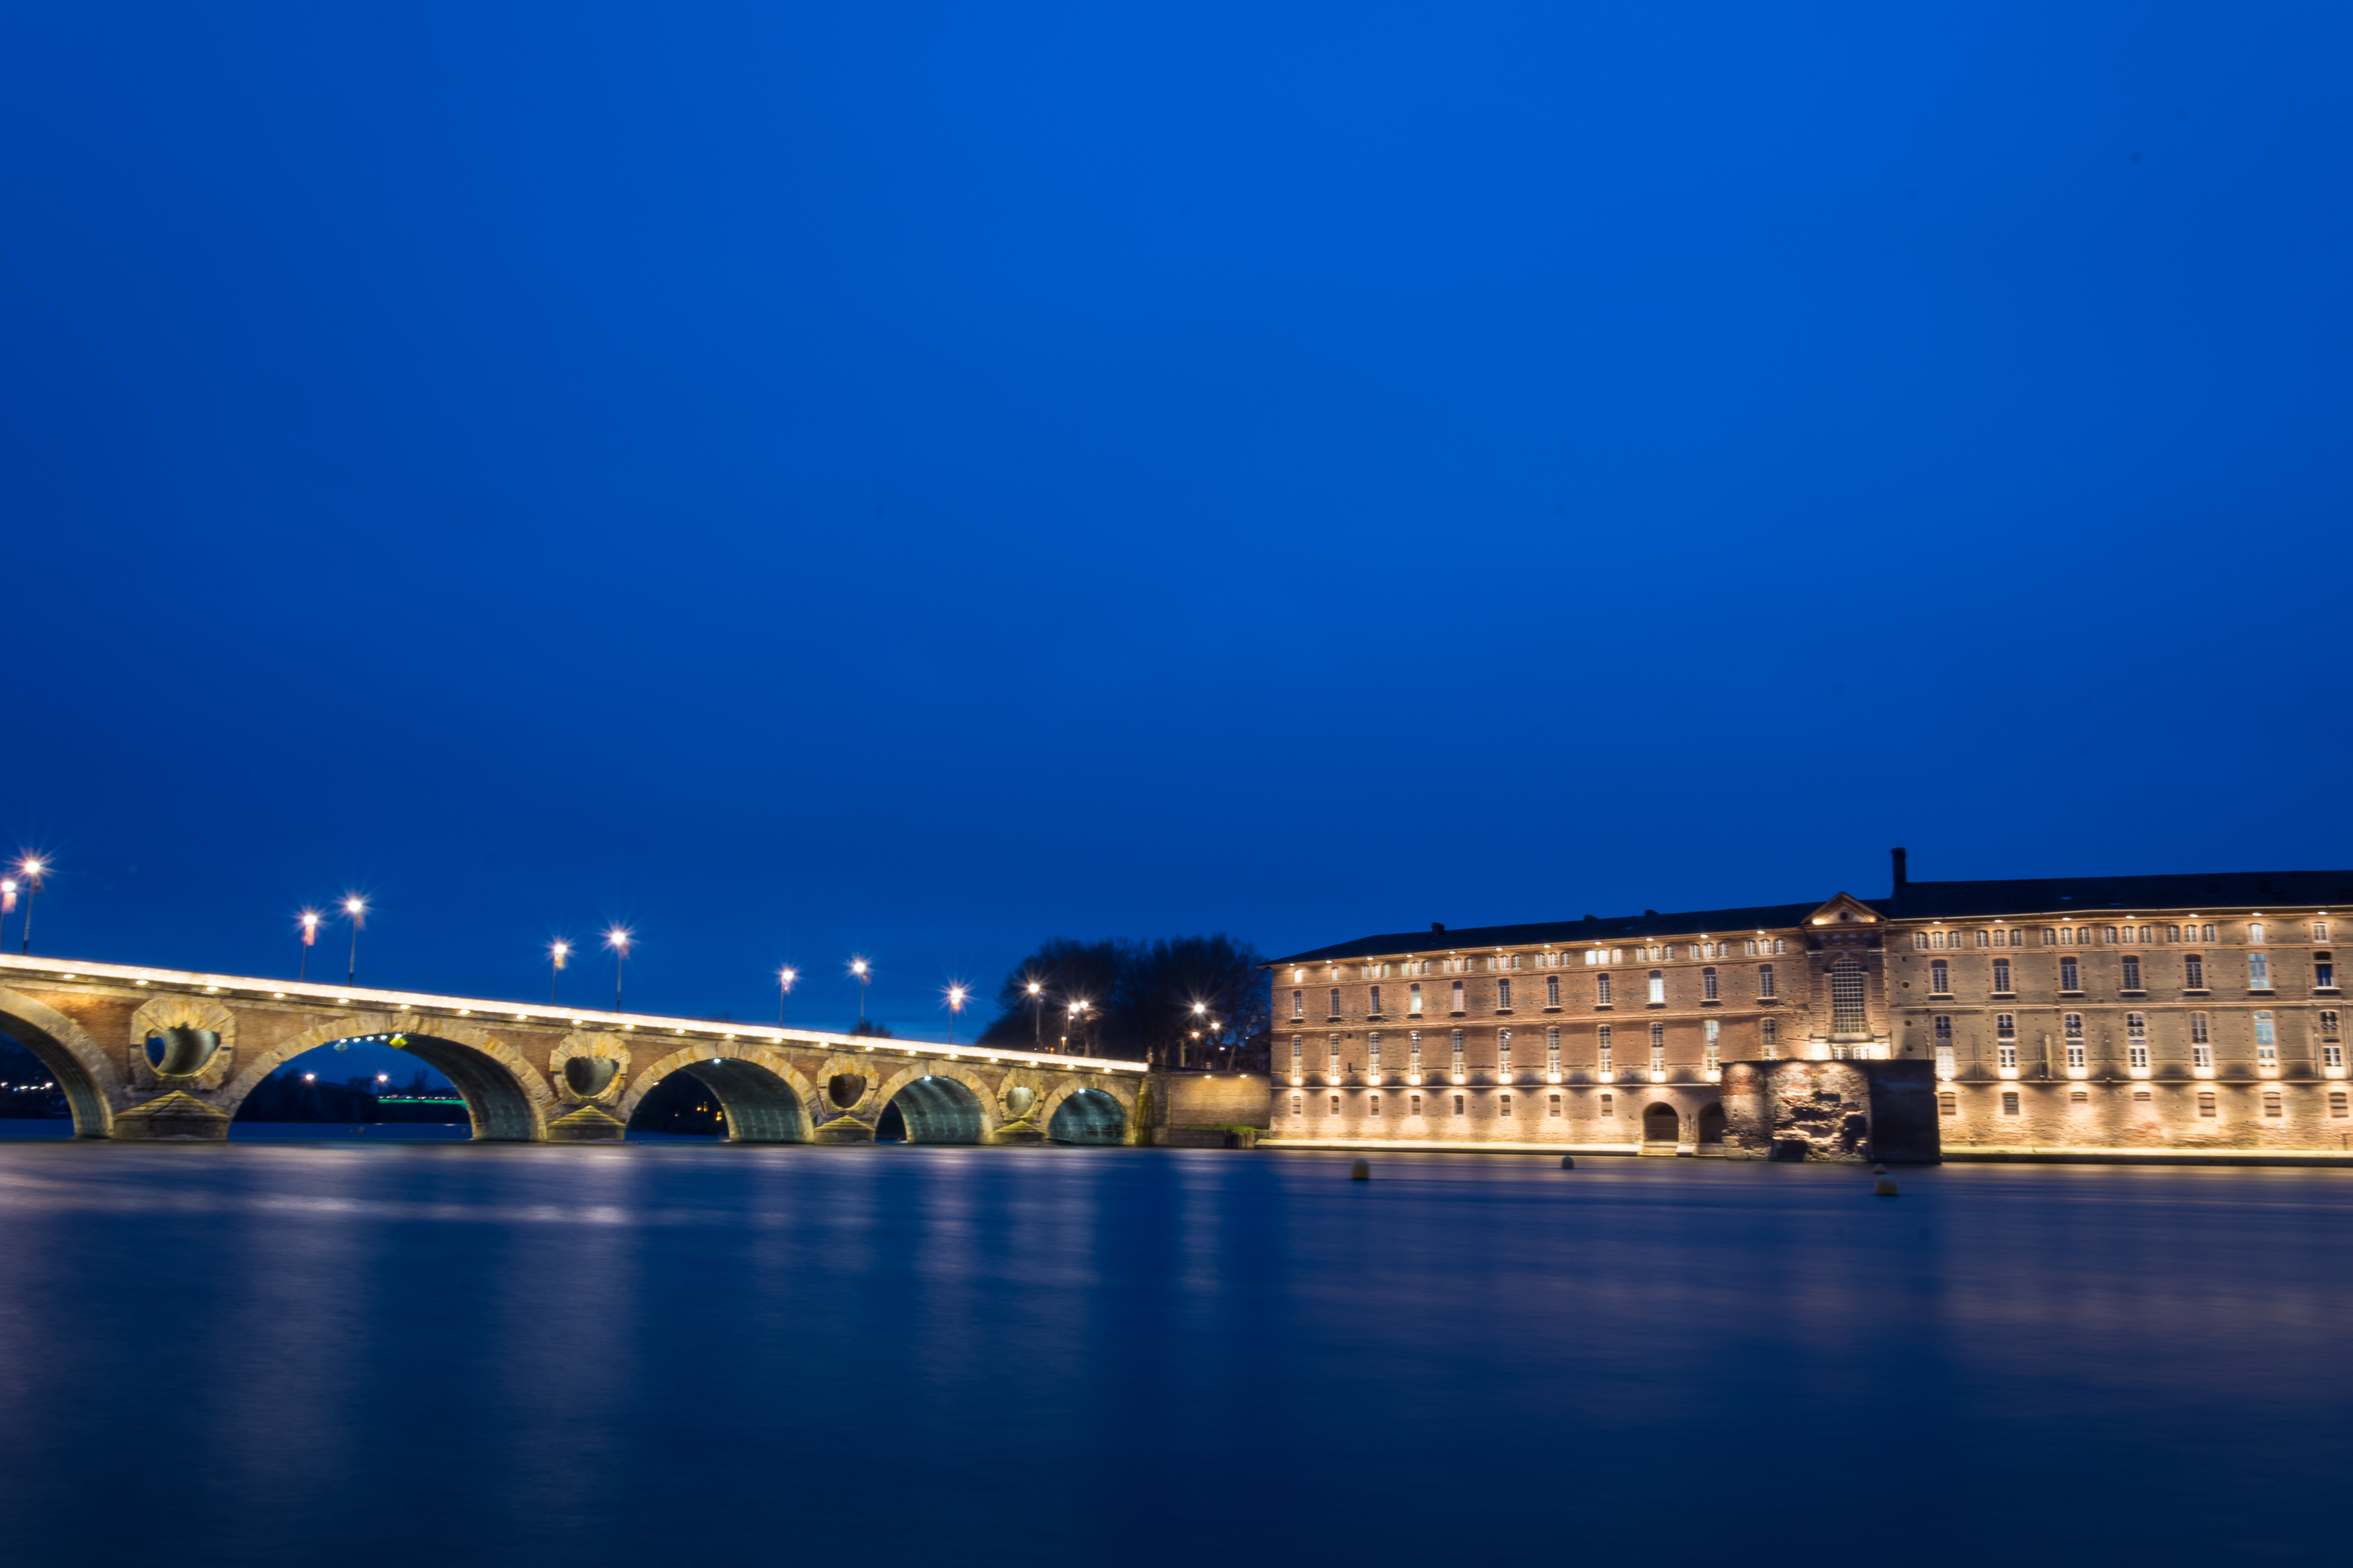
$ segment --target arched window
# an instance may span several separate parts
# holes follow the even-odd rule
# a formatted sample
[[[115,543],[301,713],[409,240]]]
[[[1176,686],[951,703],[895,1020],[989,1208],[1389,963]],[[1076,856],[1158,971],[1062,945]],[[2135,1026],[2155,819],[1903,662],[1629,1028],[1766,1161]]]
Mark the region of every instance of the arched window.
[[[1555,974],[1546,976],[1546,1007],[1556,1008],[1561,1005],[1560,978]]]
[[[1714,966],[1703,969],[1702,979],[1704,998],[1712,1001],[1718,999],[1718,972]]]
[[[1774,966],[1768,963],[1758,967],[1757,973],[1757,995],[1763,998],[1772,998],[1775,994],[1775,985]]]
[[[2265,941],[2265,928],[2262,922],[2251,922],[2247,928],[2247,941],[2249,944],[2263,944]]]

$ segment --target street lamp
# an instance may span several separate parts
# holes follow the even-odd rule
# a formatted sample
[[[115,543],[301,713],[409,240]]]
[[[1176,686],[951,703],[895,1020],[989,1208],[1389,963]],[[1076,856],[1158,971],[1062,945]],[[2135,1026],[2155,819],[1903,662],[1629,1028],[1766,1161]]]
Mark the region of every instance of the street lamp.
[[[871,976],[871,966],[868,961],[861,957],[854,956],[849,965],[849,973],[857,978],[860,986],[860,1023],[862,1026],[866,1020],[866,1003],[867,988]]]
[[[1195,1026],[1190,1037],[1197,1041],[1202,1037],[1200,1026],[1206,1016],[1206,1004],[1197,1001],[1190,1005]],[[1184,1058],[1184,1048],[1180,1044],[1180,1060],[1178,1065],[1180,1068],[1187,1065]]]
[[[604,937],[605,944],[616,953],[616,998],[613,1011],[617,1015],[621,1011],[623,978],[630,943],[633,938],[633,931],[617,923],[608,928]]]
[[[950,984],[945,993],[951,1015],[947,1043],[952,1047],[954,1044],[954,1031],[956,1015],[962,1010],[969,994],[968,989],[962,984]]]
[[[572,946],[565,939],[554,939],[549,943],[548,951],[551,961],[551,986],[550,994],[551,1007],[557,1002],[557,974],[566,968]]]
[[[1091,1005],[1083,1000],[1075,1000],[1069,1005],[1068,1015],[1071,1022],[1070,1026],[1075,1033],[1081,1029],[1083,1016]],[[1080,1039],[1083,1047],[1084,1042],[1083,1034]],[[1066,1043],[1069,1037],[1065,1036]]]
[[[301,950],[298,973],[298,982],[307,980],[307,963],[309,952],[315,945],[319,927],[323,917],[316,910],[305,909],[300,913],[299,921],[301,931]]]
[[[781,1028],[785,1024],[786,998],[791,991],[798,977],[797,970],[788,966],[779,969],[777,976],[780,990],[779,1009],[779,1025]]]
[[[34,901],[42,889],[44,877],[49,866],[37,857],[28,854],[20,858],[17,868],[24,880],[26,901],[19,956],[28,953]]]
[[[352,924],[352,934],[347,982],[347,985],[355,985],[357,937],[364,926],[367,907],[363,899],[356,895],[351,895],[343,901],[343,908]]]
[[[1033,1012],[1033,1050],[1042,1053],[1042,999],[1043,988],[1041,983],[1032,980],[1026,984],[1025,989],[1031,1001]]]
[[[18,884],[13,878],[0,879],[0,950],[5,950],[5,916],[16,910]]]

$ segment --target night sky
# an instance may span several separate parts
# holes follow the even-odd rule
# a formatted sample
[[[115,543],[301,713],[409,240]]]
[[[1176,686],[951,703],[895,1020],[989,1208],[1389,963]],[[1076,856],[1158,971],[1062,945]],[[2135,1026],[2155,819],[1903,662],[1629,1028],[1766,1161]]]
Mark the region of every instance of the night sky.
[[[543,942],[632,923],[631,1005],[772,1017],[776,963],[805,969],[797,1021],[847,1026],[851,952],[877,963],[876,1014],[934,1033],[945,981],[995,982],[1039,938],[1229,930],[1274,953],[1379,931],[1884,893],[1892,844],[1927,879],[2353,865],[2340,782],[2353,260],[2347,97],[2353,13],[2329,5],[1167,5],[80,4],[13,8],[0,49],[3,837],[57,855],[34,945],[81,958],[290,974],[298,909],[368,892],[362,982],[519,998],[544,994]],[[611,992],[601,962],[568,977],[583,1004]]]

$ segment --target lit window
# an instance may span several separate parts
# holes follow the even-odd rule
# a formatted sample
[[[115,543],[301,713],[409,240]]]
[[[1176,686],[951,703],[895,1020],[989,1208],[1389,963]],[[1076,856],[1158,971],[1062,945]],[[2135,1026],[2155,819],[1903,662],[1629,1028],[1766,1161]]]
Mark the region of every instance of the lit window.
[[[2116,943],[2118,940],[2117,927],[2108,926],[2104,929],[2103,939],[2106,943],[2113,945]]]
[[[1988,947],[1990,943],[1993,936],[1999,936],[1998,932],[1989,934],[1986,930],[1979,930],[1975,934],[1975,945],[1980,949]]]
[[[1932,1019],[1932,1032],[1935,1044],[1940,1048],[1948,1051],[1953,1048],[1954,1037],[1953,1021],[1950,1015],[1936,1015]]]
[[[1648,974],[1648,999],[1651,1005],[1662,1005],[1665,1001],[1665,983],[1662,972],[1654,970]]]
[[[2084,1068],[2086,1064],[2086,1051],[2083,1014],[2068,1013],[2063,1016],[2067,1066],[2072,1068]]]
[[[1757,995],[1761,998],[1771,998],[1775,996],[1775,984],[1774,965],[1768,963],[1760,965],[1757,973]]]
[[[2259,1066],[2275,1066],[2277,1058],[2275,1027],[2274,1015],[2269,1009],[2258,1009],[2253,1015],[2253,1026]]]
[[[2323,942],[2329,941],[2328,923],[2325,921],[2316,921],[2310,923],[2309,940],[2315,942]]]
[[[1778,1059],[1778,1019],[1767,1018],[1760,1021],[1760,1054],[1763,1059]]]
[[[1654,1073],[1662,1072],[1665,1068],[1665,1032],[1663,1024],[1652,1024],[1651,1027],[1651,1068]]]
[[[1704,1068],[1712,1073],[1718,1069],[1721,1023],[1717,1020],[1710,1019],[1704,1022]]]
[[[1422,1073],[1422,1035],[1419,1030],[1409,1033],[1409,1071],[1418,1078]]]
[[[1303,1037],[1294,1035],[1292,1038],[1292,1070],[1295,1076],[1303,1070]]]
[[[1994,960],[1992,965],[1993,985],[1993,993],[2004,994],[2010,994],[2013,990],[2010,961],[2005,958]]]
[[[2344,1048],[2341,1044],[2328,1043],[2322,1046],[2323,1068],[2332,1070],[2340,1069],[2344,1067]]]
[[[1464,1055],[1465,1031],[1459,1029],[1451,1031],[1451,1071],[1460,1076],[1464,1070]]]
[[[2265,942],[2265,926],[2261,922],[2251,922],[2247,928],[2246,942],[2252,945],[2259,945]]]
[[[1787,938],[1774,938],[1772,944],[1772,952],[1777,955],[1786,954],[1788,950]]]
[[[2150,1064],[2146,1015],[2137,1011],[2126,1014],[2128,1065],[2134,1068],[2146,1069]]]
[[[1423,1011],[1424,1001],[1421,984],[1417,982],[1409,985],[1408,1010],[1409,1016],[1419,1016]]]
[[[1598,1069],[1600,1076],[1606,1079],[1612,1074],[1612,1027],[1607,1024],[1598,1026]]]
[[[1713,966],[1703,969],[1702,975],[1703,995],[1705,1000],[1713,1001],[1719,999],[1718,973]]]
[[[2205,990],[2202,955],[2193,953],[2184,955],[2184,987],[2189,990]]]
[[[1375,985],[1369,988],[1367,1011],[1369,1016],[1379,1016],[1382,1013],[1380,986]]]
[[[1561,994],[1560,981],[1557,975],[1546,976],[1546,1006],[1557,1009],[1561,1005]]]
[[[1560,1030],[1556,1026],[1546,1029],[1547,1073],[1556,1076],[1561,1071],[1560,1050]]]
[[[2315,954],[2314,984],[2316,990],[2336,990],[2334,972],[2333,955],[2327,952]]]
[[[1512,1070],[1511,1057],[1512,1032],[1508,1029],[1498,1030],[1498,1073],[1508,1078]]]
[[[2271,989],[2268,955],[2261,952],[2248,954],[2249,990],[2266,991]]]
[[[2122,980],[2122,989],[2128,991],[2139,991],[2143,989],[2140,958],[2137,955],[2126,955],[2121,960]]]
[[[2327,1009],[2319,1011],[2318,1017],[2321,1036],[2325,1039],[2336,1039],[2340,1037],[2340,1011],[2334,1009]]]
[[[1936,1047],[1935,1055],[1935,1072],[1940,1079],[1950,1081],[1957,1074],[1957,1064],[1955,1048],[1948,1045]]]
[[[1465,1013],[1464,999],[1464,984],[1459,980],[1451,984],[1451,1011],[1457,1016]]]
[[[1500,1012],[1512,1010],[1512,981],[1507,978],[1497,981],[1497,1008]]]
[[[1368,1059],[1368,1071],[1377,1076],[1381,1069],[1381,1046],[1382,1037],[1379,1032],[1370,1032],[1367,1036]]]
[[[1950,991],[1948,961],[1937,960],[1931,963],[1931,993],[1936,994],[1947,994]]]
[[[1342,1015],[1341,990],[1337,987],[1332,987],[1329,992],[1329,1011],[1327,1016],[1335,1018]]]
[[[2203,1012],[2193,1012],[2189,1018],[2189,1031],[2192,1047],[2192,1066],[2199,1068],[2212,1068],[2213,1062],[2210,1029],[2210,1016]]]
[[[1609,1006],[1611,1003],[1611,994],[1610,976],[1607,973],[1597,976],[1596,1006]]]
[[[1304,1018],[1303,991],[1294,990],[1292,999],[1293,1003],[1292,1015],[1294,1018]]]
[[[2072,956],[2061,959],[2061,991],[2065,992],[2081,991],[2079,961]]]
[[[1341,1071],[1340,1054],[1340,1037],[1337,1034],[1328,1037],[1328,1071],[1333,1077],[1337,1077]]]

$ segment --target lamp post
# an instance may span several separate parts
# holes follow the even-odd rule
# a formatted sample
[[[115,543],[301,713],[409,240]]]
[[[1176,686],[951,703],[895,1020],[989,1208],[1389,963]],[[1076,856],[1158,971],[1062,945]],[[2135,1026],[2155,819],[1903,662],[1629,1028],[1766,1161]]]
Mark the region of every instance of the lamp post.
[[[44,876],[49,868],[47,864],[37,857],[28,854],[20,859],[17,868],[23,879],[26,900],[19,956],[28,953],[34,902],[42,888]]]
[[[616,953],[616,986],[614,1014],[620,1014],[622,1007],[623,982],[626,962],[633,934],[628,929],[617,923],[609,928],[605,934],[605,944]]]
[[[954,1032],[956,1016],[962,1009],[969,994],[967,988],[960,984],[950,984],[945,993],[951,1016],[947,1043],[952,1047],[954,1044]]]
[[[557,1002],[557,975],[566,968],[572,944],[563,939],[554,939],[549,944],[548,951],[551,961],[551,983],[550,996],[551,1007]]]
[[[786,1000],[798,978],[797,970],[788,966],[779,969],[777,976],[779,986],[779,1027],[785,1026]]]
[[[308,952],[314,947],[322,916],[316,910],[304,909],[299,917],[301,948],[298,971],[298,982],[306,981]]]
[[[16,910],[18,884],[13,878],[0,879],[0,950],[5,950],[5,917]]]
[[[1025,989],[1031,1001],[1033,1015],[1033,1050],[1042,1054],[1042,984],[1033,980],[1026,984]]]
[[[349,963],[347,973],[347,986],[355,985],[356,960],[356,950],[358,936],[364,926],[367,907],[362,898],[354,895],[347,897],[342,907],[352,923],[352,933]]]
[[[1069,1026],[1072,1032],[1081,1034],[1081,1045],[1082,1051],[1085,1042],[1082,1028],[1082,1021],[1090,1005],[1089,1002],[1075,999],[1068,1007],[1068,1016],[1071,1021]],[[1066,1042],[1070,1037],[1065,1036]]]
[[[857,978],[860,986],[859,1021],[861,1026],[866,1023],[866,1003],[867,988],[871,976],[871,965],[864,958],[854,956],[849,966],[849,972]]]
[[[1202,1026],[1207,1016],[1206,1004],[1197,1001],[1190,1005],[1194,1026],[1190,1037],[1197,1041],[1202,1037]],[[1184,1047],[1180,1044],[1179,1050],[1180,1059],[1178,1065],[1180,1068],[1186,1066]]]

